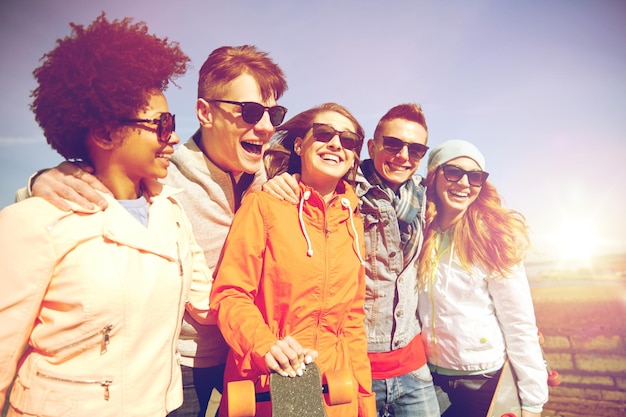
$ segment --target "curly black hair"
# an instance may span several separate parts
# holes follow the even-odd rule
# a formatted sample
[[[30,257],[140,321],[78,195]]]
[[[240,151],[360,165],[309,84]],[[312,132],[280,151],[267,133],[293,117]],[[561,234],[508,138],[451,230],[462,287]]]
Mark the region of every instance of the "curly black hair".
[[[177,42],[169,42],[167,38],[159,38],[148,33],[146,22],[133,23],[131,18],[108,21],[103,11],[87,28],[71,22],[72,34],[56,41],[56,47],[41,58],[42,65],[32,72],[39,85],[30,95],[34,98],[30,107],[43,131],[48,143],[66,159],[89,160],[86,144],[87,133],[91,130],[115,122],[120,119],[131,118],[147,107],[150,93],[156,90],[164,91],[169,83],[186,72],[190,59],[181,49]]]

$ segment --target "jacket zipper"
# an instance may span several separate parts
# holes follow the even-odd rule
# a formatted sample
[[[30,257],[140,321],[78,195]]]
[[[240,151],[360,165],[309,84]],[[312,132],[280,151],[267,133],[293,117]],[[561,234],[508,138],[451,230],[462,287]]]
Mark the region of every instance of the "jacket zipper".
[[[110,397],[109,387],[113,381],[112,379],[96,380],[90,380],[88,379],[84,380],[80,380],[60,377],[48,375],[39,371],[36,372],[38,376],[53,380],[72,383],[85,384],[97,384],[101,385],[104,389],[104,399],[108,401]]]
[[[182,257],[181,256],[180,243],[178,240],[176,244],[177,250],[177,260],[179,267],[180,280],[179,283],[179,305],[178,312],[181,308],[180,304],[182,300],[185,283],[184,280],[184,273]],[[180,353],[176,347],[175,347],[178,339],[175,336],[171,341],[171,349],[176,351],[176,355],[180,363]],[[184,315],[184,306],[183,308],[183,316],[179,315],[177,319],[178,324],[182,322]],[[173,380],[173,375],[170,367],[170,382],[168,388],[168,392]],[[168,406],[167,405],[167,398],[164,398],[164,407]],[[180,229],[180,223],[176,222],[179,229]],[[178,333],[180,332],[180,328],[178,328]],[[193,277],[192,280],[193,283]]]
[[[177,249],[177,260],[179,268],[179,276],[182,278],[184,275],[183,265],[181,257],[180,244],[178,241],[176,245]],[[177,226],[179,227],[180,230],[180,224],[181,223],[177,222]]]
[[[110,337],[109,333],[111,332],[113,326],[111,325],[107,325],[99,332],[102,333],[101,350],[100,354],[103,355],[101,354],[107,353],[108,349],[107,347],[110,341]]]
[[[66,349],[73,347],[82,343],[98,335],[102,334],[101,347],[100,355],[107,353],[107,346],[110,340],[110,333],[114,325],[109,324],[97,332],[72,343],[53,350],[47,352],[53,354]]]
[[[328,228],[327,215],[327,208],[324,203],[323,210],[323,232],[324,240],[323,238],[324,246],[324,262],[325,266],[324,271],[324,275],[322,278],[322,305],[326,305],[326,294],[328,281],[329,271],[328,241],[330,236],[330,232]],[[319,329],[321,326],[321,322],[323,314],[321,310],[318,313],[317,328]],[[319,342],[319,332],[316,330],[315,335],[316,338],[315,343],[315,347]]]

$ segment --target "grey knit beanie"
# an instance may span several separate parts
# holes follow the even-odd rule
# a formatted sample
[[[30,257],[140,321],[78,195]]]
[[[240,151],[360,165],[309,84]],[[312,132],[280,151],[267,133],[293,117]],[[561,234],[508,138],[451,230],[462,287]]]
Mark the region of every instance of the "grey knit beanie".
[[[468,157],[474,160],[479,166],[481,170],[485,171],[485,158],[478,148],[471,143],[464,140],[448,140],[439,145],[430,152],[428,160],[428,169],[429,171],[454,159],[460,157]]]

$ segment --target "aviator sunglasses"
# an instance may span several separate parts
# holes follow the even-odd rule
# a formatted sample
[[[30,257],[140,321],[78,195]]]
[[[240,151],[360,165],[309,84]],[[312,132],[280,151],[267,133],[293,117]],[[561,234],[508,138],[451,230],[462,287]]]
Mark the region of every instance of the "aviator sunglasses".
[[[243,102],[215,99],[204,99],[209,103],[214,102],[232,104],[240,106],[243,120],[249,124],[256,125],[261,119],[265,111],[267,111],[269,115],[271,124],[275,127],[279,126],[282,122],[287,112],[287,108],[278,105],[270,107],[264,106],[260,103],[245,101],[247,102]]]
[[[118,122],[125,124],[136,123],[140,123],[157,124],[157,136],[160,143],[168,144],[172,134],[175,130],[175,115],[168,112],[162,113],[159,118],[145,119],[122,119]]]
[[[313,136],[316,141],[328,143],[333,139],[336,134],[339,138],[342,147],[348,150],[355,150],[360,145],[362,138],[359,134],[347,130],[343,131],[338,131],[329,125],[321,123],[313,123],[311,128],[313,132]]]
[[[411,143],[405,142],[395,137],[389,136],[383,136],[383,149],[391,154],[398,154],[406,145],[408,152],[409,158],[414,161],[418,161],[422,159],[425,155],[429,147],[423,144],[419,143]]]
[[[483,171],[467,171],[453,165],[444,165],[442,168],[443,174],[446,180],[450,182],[457,182],[461,180],[464,175],[467,175],[468,181],[471,186],[477,187],[481,187],[485,182],[490,173]]]

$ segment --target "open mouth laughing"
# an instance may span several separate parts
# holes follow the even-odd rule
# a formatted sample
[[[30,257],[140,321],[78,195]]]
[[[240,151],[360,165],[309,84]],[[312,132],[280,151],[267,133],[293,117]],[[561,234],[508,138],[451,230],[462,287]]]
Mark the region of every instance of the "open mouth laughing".
[[[335,154],[323,153],[325,154],[321,154],[320,156],[324,161],[331,162],[336,164],[340,163],[341,159]]]
[[[264,143],[260,142],[241,141],[241,145],[245,151],[252,154],[261,156],[260,155],[262,154]]]

